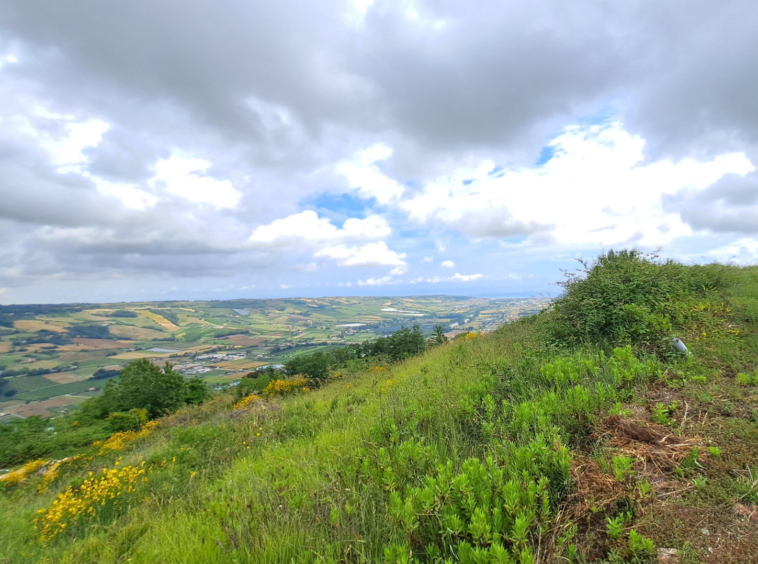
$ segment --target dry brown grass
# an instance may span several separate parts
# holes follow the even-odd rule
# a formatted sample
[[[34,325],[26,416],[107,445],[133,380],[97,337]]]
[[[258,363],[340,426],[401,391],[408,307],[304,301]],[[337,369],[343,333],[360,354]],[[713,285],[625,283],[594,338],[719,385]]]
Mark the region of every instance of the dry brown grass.
[[[702,444],[702,439],[695,437],[686,438],[675,435],[671,429],[651,422],[627,419],[616,416],[609,416],[598,425],[598,438],[607,440],[608,444],[622,454],[634,458],[642,464],[641,474],[657,477],[669,474],[692,452],[692,448]]]
[[[32,319],[34,320],[19,320],[14,322],[14,328],[25,331],[40,331],[44,330],[62,333],[66,333],[66,328],[41,321]]]
[[[123,339],[143,341],[147,341],[165,338],[166,334],[158,330],[130,325],[113,324],[109,326],[109,332],[115,336]]]
[[[48,374],[44,375],[43,377],[48,380],[58,384],[64,384],[77,382],[85,378],[75,376],[73,373],[67,372],[60,372],[62,373]]]
[[[107,339],[73,338],[73,342],[79,345],[84,345],[93,349],[106,349],[125,348],[132,344],[128,342]]]
[[[227,339],[237,345],[244,346],[257,346],[263,343],[263,339],[249,337],[242,335],[234,335],[227,337]]]
[[[179,328],[177,326],[162,316],[154,313],[147,310],[138,310],[137,313],[142,316],[147,318],[153,321],[162,327],[172,332],[177,330]]]

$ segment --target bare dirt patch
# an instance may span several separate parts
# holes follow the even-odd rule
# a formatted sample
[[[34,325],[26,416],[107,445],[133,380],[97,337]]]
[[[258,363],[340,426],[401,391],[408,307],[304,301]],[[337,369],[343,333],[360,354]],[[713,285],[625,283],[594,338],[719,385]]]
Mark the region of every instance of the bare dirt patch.
[[[755,564],[758,553],[758,528],[755,523],[735,514],[732,506],[712,506],[696,507],[675,503],[654,505],[635,527],[642,535],[655,539],[657,546],[681,546],[683,538],[698,555],[698,561],[722,564]]]
[[[32,416],[38,416],[47,417],[53,415],[48,409],[59,408],[75,405],[82,401],[84,398],[73,396],[61,396],[38,402],[33,402],[26,404],[20,404],[3,409],[5,413],[11,413],[19,416],[25,418]]]
[[[10,351],[12,347],[12,343],[8,342],[0,342],[0,354],[10,352]]]

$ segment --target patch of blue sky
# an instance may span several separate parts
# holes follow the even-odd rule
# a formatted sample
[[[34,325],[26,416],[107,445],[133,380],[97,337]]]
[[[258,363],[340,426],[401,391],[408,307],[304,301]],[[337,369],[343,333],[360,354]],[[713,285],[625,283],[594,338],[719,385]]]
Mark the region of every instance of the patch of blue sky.
[[[609,104],[602,107],[597,111],[591,114],[579,118],[576,123],[580,126],[585,127],[589,127],[597,125],[603,125],[608,124],[614,121],[618,118],[618,111],[616,107],[610,104]]]
[[[553,145],[548,145],[543,147],[541,151],[538,159],[535,164],[538,166],[542,166],[551,160],[556,154],[556,149]]]
[[[363,217],[368,214],[373,206],[374,200],[367,200],[348,194],[333,194],[323,193],[321,194],[307,198],[300,202],[306,206],[314,208],[323,215],[330,216],[337,216],[346,218],[351,217]]]
[[[529,238],[525,235],[519,235],[517,236],[508,237],[500,239],[501,242],[505,244],[517,245],[524,242]]]

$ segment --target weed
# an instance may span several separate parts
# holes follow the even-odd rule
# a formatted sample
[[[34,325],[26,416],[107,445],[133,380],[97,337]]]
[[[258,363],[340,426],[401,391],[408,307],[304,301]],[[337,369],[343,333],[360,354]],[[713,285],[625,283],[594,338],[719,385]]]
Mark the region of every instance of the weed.
[[[652,539],[647,538],[639,534],[636,530],[632,529],[629,533],[629,549],[633,555],[637,557],[646,556],[652,556],[655,552],[655,545]]]
[[[632,468],[634,462],[634,458],[623,456],[614,456],[612,460],[612,466],[616,480],[623,481],[634,474],[634,470]]]
[[[623,533],[624,528],[631,522],[631,513],[622,513],[613,518],[607,516],[606,533],[611,540],[616,540],[620,538]]]

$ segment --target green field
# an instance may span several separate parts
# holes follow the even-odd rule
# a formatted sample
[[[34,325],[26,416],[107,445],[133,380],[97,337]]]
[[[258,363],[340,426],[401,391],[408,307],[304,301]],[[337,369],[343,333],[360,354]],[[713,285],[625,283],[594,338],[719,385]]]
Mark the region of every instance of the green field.
[[[438,324],[447,330],[491,330],[523,313],[536,313],[547,303],[542,299],[488,300],[438,296],[401,298],[338,298],[266,300],[237,300],[225,302],[179,302],[104,304],[73,306],[0,306],[0,317],[5,325],[0,334],[0,377],[9,377],[5,391],[7,400],[38,401],[70,393],[57,384],[28,380],[22,375],[35,370],[34,378],[41,378],[47,371],[54,372],[63,365],[78,378],[89,378],[102,367],[122,367],[134,358],[149,358],[157,363],[187,364],[199,354],[197,348],[245,355],[246,359],[278,364],[298,354],[365,341],[418,322],[427,334]],[[178,326],[172,332],[144,313],[159,315]],[[214,370],[205,374],[212,379],[227,372],[215,369],[214,361],[198,361]],[[384,309],[419,311],[421,317],[408,317],[399,312]],[[150,353],[154,348],[175,350],[177,353]],[[102,384],[92,383],[82,389],[92,386],[100,388]],[[340,327],[348,324],[361,324],[356,327]],[[67,384],[78,390],[81,385]]]

